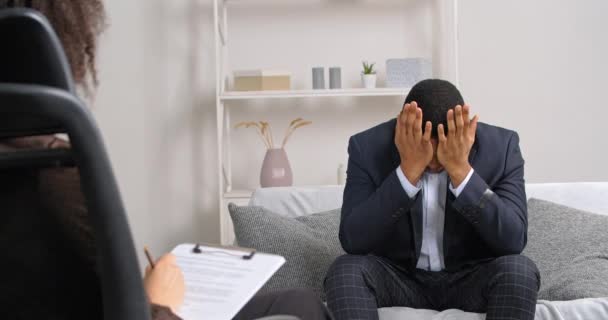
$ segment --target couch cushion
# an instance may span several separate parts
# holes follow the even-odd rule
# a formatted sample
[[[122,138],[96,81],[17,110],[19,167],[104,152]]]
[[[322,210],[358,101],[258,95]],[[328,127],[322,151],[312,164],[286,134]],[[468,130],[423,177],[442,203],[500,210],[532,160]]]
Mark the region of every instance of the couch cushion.
[[[332,210],[342,206],[342,198],[344,186],[334,186],[298,187],[289,187],[261,188],[254,191],[249,202],[249,206],[260,206],[265,208],[280,215],[294,217]]]
[[[533,198],[540,199],[548,201],[593,213],[608,215],[608,197],[604,196],[608,194],[608,182],[575,182],[573,183],[553,183],[531,184],[526,184],[526,194],[528,199]]]
[[[566,301],[538,301],[536,308],[535,320],[578,320],[601,319],[606,319],[608,314],[608,298],[590,298],[585,299]],[[441,312],[430,310],[414,309],[403,307],[392,307],[379,309],[379,316],[380,320],[400,320],[405,319],[428,320],[481,320],[485,319],[485,314],[470,313],[454,309],[449,309]]]
[[[336,258],[344,253],[338,238],[338,234],[340,219],[340,209],[294,218],[284,217],[261,207],[249,206],[238,206],[230,203],[229,210],[233,221],[237,244],[243,247],[254,248],[259,251],[283,256],[287,260],[284,265],[269,281],[260,292],[268,292],[291,288],[311,288],[324,299],[323,286],[323,281],[328,268]]]
[[[254,191],[249,202],[249,206],[262,206],[278,214],[293,217],[331,210],[342,206],[342,198],[344,186],[330,186],[285,187],[271,188],[261,188]],[[546,200],[590,212],[608,215],[608,197],[602,196],[608,193],[608,182],[576,182],[574,183],[540,183],[526,184],[526,192],[528,199],[533,198]]]
[[[538,298],[545,300],[569,300],[592,297],[608,297],[608,217],[590,213],[542,200],[531,199],[528,203],[528,244],[524,251],[526,255],[536,262],[541,274],[541,287]]]

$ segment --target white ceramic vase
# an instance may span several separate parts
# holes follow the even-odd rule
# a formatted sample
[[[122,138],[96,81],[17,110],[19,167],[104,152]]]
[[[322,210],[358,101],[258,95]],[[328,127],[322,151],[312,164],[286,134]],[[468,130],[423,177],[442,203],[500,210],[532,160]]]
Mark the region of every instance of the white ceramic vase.
[[[363,87],[367,89],[371,89],[376,88],[376,84],[377,76],[376,74],[361,74]]]

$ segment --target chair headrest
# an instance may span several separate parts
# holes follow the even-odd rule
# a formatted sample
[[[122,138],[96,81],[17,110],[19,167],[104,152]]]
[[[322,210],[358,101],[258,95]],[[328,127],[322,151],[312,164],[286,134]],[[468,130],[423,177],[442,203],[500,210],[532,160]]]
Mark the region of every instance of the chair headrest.
[[[36,11],[24,8],[0,9],[0,39],[2,46],[0,53],[0,83],[12,83],[42,85],[62,89],[75,94],[73,80],[68,62],[59,39],[46,18]]]

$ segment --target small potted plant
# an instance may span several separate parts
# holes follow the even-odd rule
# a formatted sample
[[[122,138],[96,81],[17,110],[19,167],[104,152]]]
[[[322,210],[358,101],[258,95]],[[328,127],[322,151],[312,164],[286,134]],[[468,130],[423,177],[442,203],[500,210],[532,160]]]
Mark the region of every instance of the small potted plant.
[[[376,72],[374,69],[375,62],[370,64],[368,62],[364,61],[363,63],[362,80],[363,87],[367,89],[371,89],[376,88],[376,81],[377,79]]]

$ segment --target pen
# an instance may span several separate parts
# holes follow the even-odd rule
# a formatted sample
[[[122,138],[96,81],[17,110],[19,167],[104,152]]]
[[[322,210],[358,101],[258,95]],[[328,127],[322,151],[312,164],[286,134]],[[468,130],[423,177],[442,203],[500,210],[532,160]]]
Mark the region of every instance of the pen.
[[[147,246],[144,246],[144,252],[148,260],[152,270],[155,267],[154,260],[151,255],[149,251]]]

